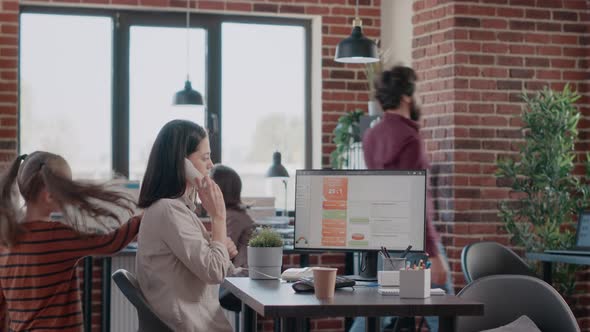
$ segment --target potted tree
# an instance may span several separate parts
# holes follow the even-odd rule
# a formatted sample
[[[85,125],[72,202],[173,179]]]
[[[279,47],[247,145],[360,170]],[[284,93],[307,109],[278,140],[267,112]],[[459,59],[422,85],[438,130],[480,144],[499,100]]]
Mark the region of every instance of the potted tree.
[[[249,278],[254,279],[270,279],[279,278],[281,274],[282,259],[283,253],[283,243],[281,235],[269,228],[263,228],[249,240],[247,250]]]
[[[515,243],[530,252],[541,252],[546,249],[566,249],[573,245],[573,221],[579,209],[587,206],[590,195],[590,189],[583,178],[574,174],[574,162],[577,156],[574,145],[578,134],[577,126],[580,118],[580,113],[574,103],[580,97],[567,86],[560,92],[545,89],[530,97],[522,95],[528,109],[522,112],[524,141],[516,157],[499,160],[497,175],[499,183],[503,182],[510,187],[514,199],[503,201],[500,205],[500,216]],[[555,264],[554,279],[556,288],[566,295],[572,294],[574,287],[576,265]],[[586,179],[590,173],[587,154],[586,156]]]

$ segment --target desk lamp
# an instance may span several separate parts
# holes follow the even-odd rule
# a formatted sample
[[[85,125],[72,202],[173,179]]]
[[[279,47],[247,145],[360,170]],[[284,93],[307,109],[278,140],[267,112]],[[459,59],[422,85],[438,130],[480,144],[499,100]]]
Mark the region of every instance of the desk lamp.
[[[285,203],[284,216],[287,216],[287,178],[289,178],[289,174],[281,162],[281,153],[276,150],[273,154],[273,162],[271,166],[266,173],[266,177],[271,177],[281,178],[284,185],[285,193]]]

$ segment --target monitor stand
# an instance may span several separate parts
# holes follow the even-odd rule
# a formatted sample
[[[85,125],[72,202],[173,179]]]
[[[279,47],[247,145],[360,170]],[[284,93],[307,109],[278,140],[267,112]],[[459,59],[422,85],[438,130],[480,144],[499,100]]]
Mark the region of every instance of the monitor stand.
[[[345,277],[358,281],[364,281],[368,282],[377,281],[377,270],[378,252],[361,252],[361,263],[360,265],[365,267],[364,271],[359,269],[359,275],[350,275]]]

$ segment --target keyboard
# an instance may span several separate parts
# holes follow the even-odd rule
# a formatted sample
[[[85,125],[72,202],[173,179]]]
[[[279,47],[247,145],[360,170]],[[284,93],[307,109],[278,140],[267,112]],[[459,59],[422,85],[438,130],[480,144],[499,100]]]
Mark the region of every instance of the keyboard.
[[[314,277],[302,277],[291,286],[297,292],[314,292]],[[357,283],[353,280],[342,276],[337,276],[336,279],[335,289],[346,287],[352,287]]]

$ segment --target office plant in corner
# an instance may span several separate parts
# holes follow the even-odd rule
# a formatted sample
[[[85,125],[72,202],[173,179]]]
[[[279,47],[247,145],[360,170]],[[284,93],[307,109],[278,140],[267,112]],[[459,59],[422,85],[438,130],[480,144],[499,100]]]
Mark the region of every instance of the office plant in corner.
[[[531,97],[522,95],[528,109],[522,112],[524,142],[520,146],[519,153],[513,158],[498,160],[497,178],[511,188],[513,199],[500,202],[500,216],[516,245],[524,246],[527,251],[541,252],[547,249],[565,249],[571,247],[574,241],[574,221],[579,209],[588,206],[589,187],[586,181],[590,174],[589,155],[585,156],[586,172],[585,179],[574,174],[576,157],[575,142],[578,135],[577,125],[580,118],[580,113],[574,104],[580,96],[567,86],[560,92],[544,89]],[[571,295],[575,288],[575,265],[555,264],[554,279],[554,286],[565,295]]]
[[[281,236],[275,231],[269,228],[264,228],[260,230],[249,240],[247,249],[248,267],[249,277],[252,279],[270,279],[279,278],[281,274],[282,259],[283,253],[283,242]]]

